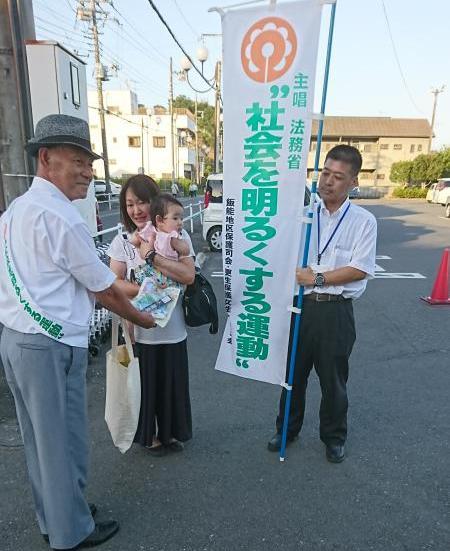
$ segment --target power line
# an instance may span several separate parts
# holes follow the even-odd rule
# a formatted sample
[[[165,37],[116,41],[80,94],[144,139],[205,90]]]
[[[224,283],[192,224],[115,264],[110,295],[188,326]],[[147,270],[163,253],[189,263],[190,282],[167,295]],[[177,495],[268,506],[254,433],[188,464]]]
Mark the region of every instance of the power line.
[[[48,25],[51,27],[50,31],[60,34],[66,34],[70,33],[72,35],[67,37],[73,42],[78,42],[84,44],[89,44],[88,42],[81,39],[73,35],[73,29],[68,29],[60,25],[48,20],[38,16],[35,16],[35,19],[41,22],[40,25],[44,27]]]
[[[190,62],[192,66],[197,72],[204,81],[210,86],[212,85],[208,80],[198,68],[193,61],[176,37],[174,33],[152,0],[147,0],[163,24],[167,29],[169,33],[180,49]]]
[[[135,25],[132,24],[116,7],[112,4],[111,6],[114,11],[127,23],[132,30],[135,35],[137,34],[154,53],[162,59],[165,64],[167,62],[166,58],[153,46],[143,34],[139,32]]]
[[[186,17],[181,9],[178,4],[177,0],[173,0],[174,3],[178,11],[185,22],[196,38],[197,38],[198,40],[199,34],[192,26],[189,21]]]
[[[43,10],[50,14],[57,19],[64,22],[65,24],[69,23],[67,19],[62,15],[58,12],[46,5],[41,3],[42,2],[35,2],[35,4],[38,8],[38,11]],[[77,21],[75,17],[74,24],[75,28]]]
[[[49,29],[41,24],[37,24],[36,27],[37,30],[44,35],[47,35],[47,40],[55,40],[59,35],[59,39],[63,41],[69,46],[75,50],[79,51],[86,48],[85,46],[81,46],[80,44],[88,44],[84,42],[76,42],[72,39],[63,31],[56,31],[53,29]],[[89,55],[84,53],[81,55]]]
[[[389,34],[394,54],[399,71],[405,88],[411,102],[417,111],[423,115],[424,115],[423,111],[418,107],[411,93],[407,84],[405,76],[401,66],[399,58],[394,41],[386,8],[384,1],[385,0],[381,0],[381,2]]]

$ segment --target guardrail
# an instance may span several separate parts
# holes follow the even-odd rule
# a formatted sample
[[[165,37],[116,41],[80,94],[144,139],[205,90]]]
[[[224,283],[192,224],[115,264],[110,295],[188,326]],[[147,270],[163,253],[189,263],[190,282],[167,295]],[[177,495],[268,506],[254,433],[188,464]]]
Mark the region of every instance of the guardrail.
[[[112,205],[113,203],[117,203],[119,200],[119,195],[107,194],[98,194],[98,196],[96,195],[97,202],[100,206],[100,204],[108,203],[109,209],[110,210],[112,210]],[[97,197],[99,196],[108,198],[105,200],[99,201]]]
[[[203,203],[204,202],[200,201],[197,203],[191,203],[188,205],[184,206],[184,209],[189,209],[189,216],[183,219],[183,223],[189,221],[190,221],[190,232],[192,235],[193,231],[193,219],[198,216],[200,218],[200,222],[202,225],[203,221],[203,214],[202,214],[205,209],[201,207],[203,207]],[[198,207],[198,212],[194,213],[193,209],[194,205]]]
[[[200,219],[200,223],[203,223],[203,211],[205,210],[203,207],[203,202],[199,201],[198,203],[191,203],[184,206],[184,209],[189,209],[189,216],[183,218],[183,223],[190,222],[190,233],[192,234],[194,231],[194,225],[193,227],[194,218],[199,217]],[[104,235],[115,231],[119,234],[123,232],[123,225],[120,223],[115,226],[103,230],[92,235],[93,238],[99,237]],[[194,207],[198,207],[198,212],[194,212]]]

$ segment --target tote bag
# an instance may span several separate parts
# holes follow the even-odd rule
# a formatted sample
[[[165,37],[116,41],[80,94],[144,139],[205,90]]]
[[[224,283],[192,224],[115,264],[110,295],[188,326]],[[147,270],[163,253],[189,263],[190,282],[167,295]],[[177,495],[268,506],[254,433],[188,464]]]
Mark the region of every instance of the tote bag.
[[[136,432],[139,418],[141,395],[140,375],[138,358],[134,357],[131,340],[126,322],[113,315],[112,326],[112,347],[106,356],[106,388],[105,419],[114,444],[119,449],[121,453],[125,453],[131,446]],[[119,322],[121,324],[126,344],[118,345]]]

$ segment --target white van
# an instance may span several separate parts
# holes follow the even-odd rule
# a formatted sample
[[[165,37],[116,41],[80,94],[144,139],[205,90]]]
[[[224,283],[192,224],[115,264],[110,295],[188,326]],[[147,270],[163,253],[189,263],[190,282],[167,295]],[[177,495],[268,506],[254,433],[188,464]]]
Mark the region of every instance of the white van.
[[[222,229],[223,207],[223,173],[218,174],[212,174],[208,176],[206,184],[204,204],[206,209],[203,212],[203,237],[208,243],[210,250],[214,252],[220,252],[222,249]],[[304,206],[309,205],[310,197],[310,183],[306,184],[305,191]]]
[[[223,191],[223,173],[218,174],[210,174],[207,179],[205,191],[205,200],[204,198],[205,209],[203,212],[203,237],[208,243],[210,250],[217,252],[222,250],[222,241]]]

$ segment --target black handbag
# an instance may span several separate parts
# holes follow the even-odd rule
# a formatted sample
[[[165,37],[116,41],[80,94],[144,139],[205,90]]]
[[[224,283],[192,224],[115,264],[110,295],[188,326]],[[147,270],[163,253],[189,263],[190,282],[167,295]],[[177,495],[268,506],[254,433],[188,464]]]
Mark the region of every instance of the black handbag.
[[[210,334],[216,334],[218,331],[218,322],[217,301],[211,285],[205,277],[199,272],[197,272],[193,283],[186,288],[182,300],[182,305],[186,324],[192,327],[196,327],[207,324],[210,324],[209,330]]]

